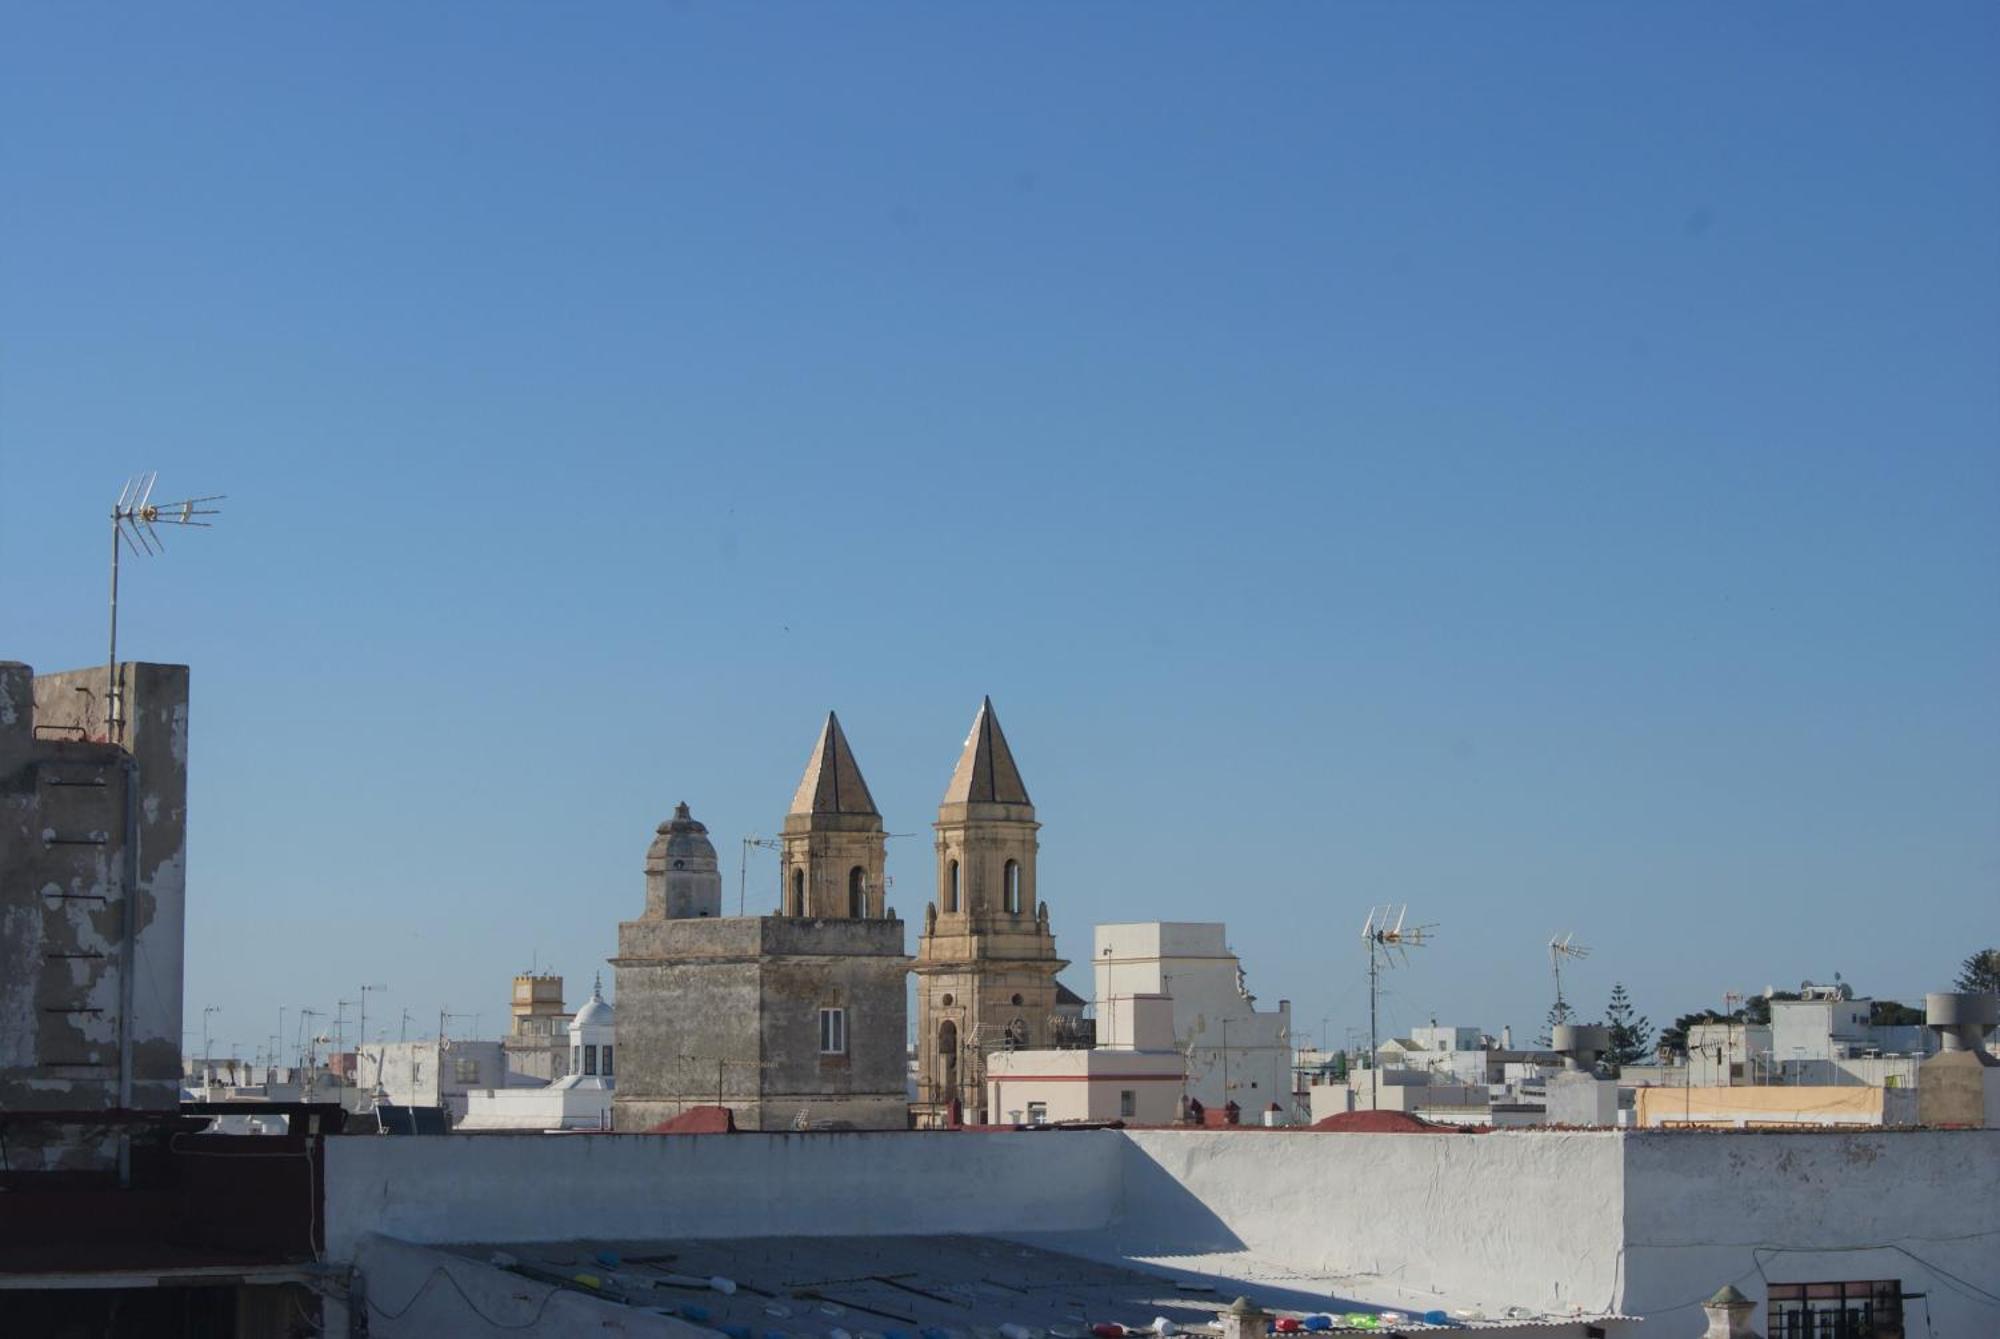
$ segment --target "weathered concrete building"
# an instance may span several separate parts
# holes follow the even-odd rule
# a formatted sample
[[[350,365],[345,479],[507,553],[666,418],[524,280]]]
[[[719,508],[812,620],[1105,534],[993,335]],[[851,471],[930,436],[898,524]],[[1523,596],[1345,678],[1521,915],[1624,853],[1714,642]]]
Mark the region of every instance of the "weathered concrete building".
[[[619,1130],[644,1130],[700,1104],[728,1106],[739,1128],[757,1130],[798,1128],[901,1129],[909,1122],[903,1078],[907,1018],[903,924],[884,903],[886,832],[836,716],[829,714],[782,829],[783,894],[777,916],[721,917],[720,874],[706,831],[681,804],[648,858],[646,914],[621,926],[616,968],[618,1083],[613,1122]]]
[[[0,1108],[13,1117],[5,1136],[11,1170],[103,1168],[123,1160],[113,1121],[88,1129],[75,1122],[75,1113],[174,1110],[179,1100],[184,917],[189,678],[186,666],[123,662],[116,667],[122,708],[118,742],[105,738],[107,670],[100,668],[38,676],[19,662],[0,662]],[[21,1116],[37,1111],[73,1113],[61,1124],[27,1124]]]
[[[943,797],[936,822],[937,897],[927,906],[915,967],[918,979],[918,1125],[927,1127],[989,1120],[985,1059],[995,1051],[1050,1048],[1063,1027],[1058,1014],[1056,974],[1068,964],[1057,956],[1046,903],[1037,899],[1038,830],[1035,811],[989,698],[983,701]]]

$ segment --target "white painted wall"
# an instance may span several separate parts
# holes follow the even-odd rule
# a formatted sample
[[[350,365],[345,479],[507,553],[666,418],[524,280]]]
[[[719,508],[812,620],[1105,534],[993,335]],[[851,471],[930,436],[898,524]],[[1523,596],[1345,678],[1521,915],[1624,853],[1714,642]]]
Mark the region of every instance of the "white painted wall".
[[[1308,1271],[1379,1274],[1403,1287],[1439,1290],[1456,1306],[1478,1304],[1495,1316],[1507,1306],[1606,1308],[1617,1295],[1623,1168],[1616,1133],[1521,1133],[1406,1135],[1142,1130],[1118,1132],[1126,1141],[1123,1209],[1115,1229],[1120,1245],[1139,1254],[1190,1253],[1246,1248],[1266,1260]]]
[[[371,1231],[419,1243],[443,1242],[948,1232],[981,1233],[1106,1226],[1117,1206],[1120,1171],[1115,1130],[1034,1133],[876,1132],[616,1136],[456,1135],[404,1138],[336,1138],[326,1141],[326,1255],[336,1261],[349,1259],[362,1235]]]
[[[371,1043],[357,1048],[356,1086],[364,1096],[373,1092],[378,1080],[392,1105],[446,1106],[456,1120],[467,1113],[467,1092],[504,1081],[507,1061],[502,1043],[495,1041],[448,1041],[441,1047],[436,1040],[394,1043]],[[457,1075],[460,1061],[475,1063],[478,1077],[464,1080]]]
[[[1928,1293],[1927,1302],[1906,1302],[1909,1334],[1961,1339],[2000,1333],[2000,1305],[1978,1299],[1930,1267],[1934,1264],[1983,1291],[2000,1295],[2000,1131],[1923,1131],[1709,1135],[1636,1133],[1622,1137],[1625,1154],[1625,1308],[1648,1314],[1645,1339],[1689,1339],[1702,1333],[1702,1312],[1686,1305],[1728,1281],[1762,1304],[1766,1282],[1901,1279],[1907,1292]]]
[[[462,1136],[330,1139],[326,1146],[327,1259],[346,1262],[369,1230],[421,1243],[860,1233],[1084,1233],[1124,1254],[1152,1256],[1247,1250],[1269,1263],[1317,1273],[1380,1275],[1399,1288],[1436,1290],[1454,1306],[1611,1309],[1647,1314],[1647,1339],[1692,1339],[1704,1326],[1697,1302],[1728,1282],[1762,1301],[1765,1278],[1787,1282],[1895,1278],[1929,1297],[1931,1330],[1913,1302],[1910,1332],[1952,1339],[1995,1334],[2000,1310],[1967,1290],[2000,1294],[2000,1131],[1718,1133],[1501,1131],[1483,1134],[1381,1135],[1264,1131],[1130,1130],[1026,1133],[743,1134],[724,1136]]]

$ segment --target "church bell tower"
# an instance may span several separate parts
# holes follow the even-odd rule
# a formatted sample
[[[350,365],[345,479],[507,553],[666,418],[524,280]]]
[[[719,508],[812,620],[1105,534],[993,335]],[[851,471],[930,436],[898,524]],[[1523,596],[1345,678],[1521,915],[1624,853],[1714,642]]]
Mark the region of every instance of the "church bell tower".
[[[937,894],[926,910],[915,969],[918,981],[918,1124],[985,1123],[1005,1117],[985,1110],[985,1057],[995,1050],[1046,1047],[1053,1042],[1057,974],[1067,963],[1057,957],[1046,906],[1037,896],[1038,820],[989,697],[982,703],[941,802],[936,823]]]

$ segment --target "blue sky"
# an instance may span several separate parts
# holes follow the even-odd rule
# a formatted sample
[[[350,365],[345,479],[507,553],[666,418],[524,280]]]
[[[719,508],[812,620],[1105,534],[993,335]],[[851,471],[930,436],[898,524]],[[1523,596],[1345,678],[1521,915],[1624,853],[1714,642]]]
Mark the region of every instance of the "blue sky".
[[[2000,17],[1990,6],[1722,5],[571,6],[7,7],[0,75],[0,620],[7,654],[53,670],[103,656],[104,511],[127,473],[157,467],[163,493],[228,492],[224,524],[128,569],[124,650],[195,667],[187,1012],[251,1054],[288,1011],[388,985],[371,1018],[504,1011],[508,977],[533,959],[568,975],[574,1003],[643,901],[639,867],[654,824],[685,798],[716,835],[734,901],[740,837],[776,827],[826,708],[837,707],[892,831],[893,904],[914,924],[931,887],[928,823],[981,694],[992,693],[1044,821],[1041,879],[1062,948],[1081,961],[1098,920],[1225,919],[1262,1001],[1292,998],[1303,1032],[1366,1024],[1358,928],[1370,902],[1405,901],[1441,931],[1385,1001],[1385,1019],[1537,1028],[1549,1004],[1546,939],[1567,930],[1595,949],[1568,977],[1587,1012],[1621,979],[1656,1023],[1737,990],[1832,976],[1904,997],[1942,986],[1967,951],[2000,941],[2000,526]],[[751,902],[773,901],[773,858],[756,857]]]

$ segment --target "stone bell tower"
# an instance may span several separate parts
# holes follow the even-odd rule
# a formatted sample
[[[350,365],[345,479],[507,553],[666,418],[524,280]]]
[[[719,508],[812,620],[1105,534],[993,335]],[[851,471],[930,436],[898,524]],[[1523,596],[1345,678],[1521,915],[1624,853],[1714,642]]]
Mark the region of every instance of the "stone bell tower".
[[[882,919],[885,914],[884,876],[886,837],[882,820],[835,714],[830,711],[781,829],[783,871],[782,915],[815,919]]]
[[[1037,899],[1038,821],[989,697],[981,705],[941,803],[936,824],[937,896],[926,909],[915,969],[918,979],[918,1125],[947,1125],[955,1115],[965,1123],[985,1123],[999,1116],[985,1111],[985,1056],[996,1050],[1046,1047],[1052,1044],[1058,973],[1067,963],[1057,957],[1046,905]]]
[[[646,915],[660,920],[721,916],[721,877],[715,850],[708,838],[706,826],[692,818],[689,806],[684,801],[677,805],[672,818],[659,824],[645,861]]]

